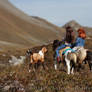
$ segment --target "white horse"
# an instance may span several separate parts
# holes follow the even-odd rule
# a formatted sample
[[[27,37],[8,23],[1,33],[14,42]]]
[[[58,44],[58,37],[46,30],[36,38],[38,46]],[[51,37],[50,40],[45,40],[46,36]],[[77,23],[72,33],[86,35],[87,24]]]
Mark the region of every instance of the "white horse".
[[[67,67],[67,73],[69,74],[71,74],[69,73],[74,74],[74,69],[75,65],[77,62],[77,57],[75,53],[70,50],[69,50],[65,53],[64,57],[65,55],[65,60]]]
[[[64,60],[67,66],[67,74],[74,74],[74,69],[75,65],[77,62],[77,57],[76,53],[72,52],[72,49],[69,50],[68,49],[64,55]],[[57,60],[55,60],[54,67],[56,71],[57,69]]]

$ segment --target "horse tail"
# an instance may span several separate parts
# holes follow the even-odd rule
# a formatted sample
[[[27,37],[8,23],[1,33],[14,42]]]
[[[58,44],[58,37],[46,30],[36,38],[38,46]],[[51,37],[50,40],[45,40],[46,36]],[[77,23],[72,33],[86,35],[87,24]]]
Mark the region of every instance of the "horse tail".
[[[26,56],[30,56],[34,54],[33,53],[31,49],[30,49],[26,51]]]

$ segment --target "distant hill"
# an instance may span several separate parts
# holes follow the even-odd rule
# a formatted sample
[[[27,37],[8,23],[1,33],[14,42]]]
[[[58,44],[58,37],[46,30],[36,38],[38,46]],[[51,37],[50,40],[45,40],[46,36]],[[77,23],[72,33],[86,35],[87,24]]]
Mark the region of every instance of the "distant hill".
[[[64,29],[62,28],[57,27],[56,25],[52,24],[47,21],[43,19],[38,17],[28,16],[28,15],[24,13],[20,10],[15,7],[7,0],[0,0],[0,48],[8,48],[8,49],[12,47],[13,48],[32,47],[39,45],[46,44],[54,40],[55,39],[61,39],[62,36],[64,32]],[[30,11],[31,13],[31,10]]]

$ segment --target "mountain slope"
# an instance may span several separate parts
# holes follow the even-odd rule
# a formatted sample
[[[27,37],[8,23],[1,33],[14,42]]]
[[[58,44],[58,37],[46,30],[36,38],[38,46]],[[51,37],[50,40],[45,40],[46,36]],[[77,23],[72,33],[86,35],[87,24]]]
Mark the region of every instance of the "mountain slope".
[[[62,34],[63,36],[64,30],[50,23],[43,19],[39,18],[40,19],[30,16],[29,16],[25,14],[21,11],[16,8],[7,0],[0,0],[0,42],[1,40],[0,45],[1,48],[5,47],[6,48],[5,46],[9,47],[13,46],[15,45],[11,45],[12,44],[17,44],[14,46],[17,47],[15,46],[18,45],[17,48],[18,48],[20,44],[20,48],[22,45],[22,47],[26,47],[30,46],[31,47],[44,44],[48,43],[48,42],[58,38],[61,38]],[[3,42],[7,44],[6,45],[3,44]],[[6,43],[10,43],[8,44]]]

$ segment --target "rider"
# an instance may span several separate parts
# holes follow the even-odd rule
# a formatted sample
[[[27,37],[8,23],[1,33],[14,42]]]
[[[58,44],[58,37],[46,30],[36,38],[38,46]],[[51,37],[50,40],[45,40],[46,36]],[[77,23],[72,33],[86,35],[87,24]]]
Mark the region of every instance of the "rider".
[[[85,43],[86,34],[84,29],[83,28],[79,28],[77,32],[78,32],[78,36],[74,45],[73,51],[74,49],[75,51],[81,47],[84,47]]]
[[[59,46],[56,50],[56,55],[57,61],[61,61],[59,60],[63,61],[62,54],[63,54],[63,50],[64,52],[65,50],[70,48],[71,47],[71,43],[73,43],[75,38],[75,36],[73,30],[69,25],[67,28],[66,26],[66,36],[64,40],[65,43]],[[61,50],[61,55],[59,55],[59,51]],[[61,56],[61,60],[60,58]]]

